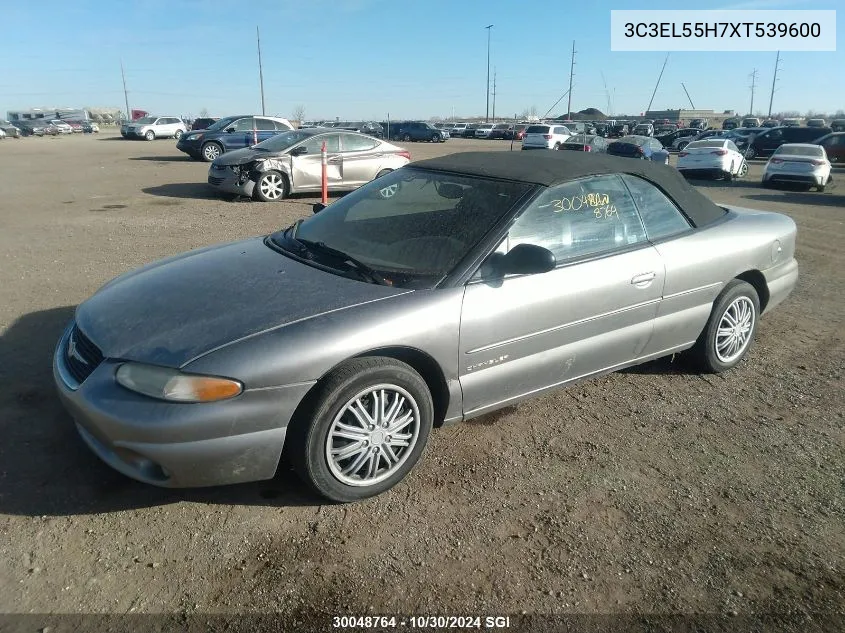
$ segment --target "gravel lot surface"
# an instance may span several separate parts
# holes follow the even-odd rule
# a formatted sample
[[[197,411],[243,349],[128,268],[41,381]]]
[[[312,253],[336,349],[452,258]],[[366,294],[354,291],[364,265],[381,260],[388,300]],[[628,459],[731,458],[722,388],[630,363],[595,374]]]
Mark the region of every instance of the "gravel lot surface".
[[[845,629],[845,420],[843,322],[845,283],[845,172],[823,194],[760,189],[760,162],[738,183],[701,182],[702,189],[717,202],[786,212],[798,222],[799,285],[790,299],[761,321],[755,346],[740,367],[718,377],[689,373],[678,359],[665,359],[599,379],[469,422],[435,431],[422,461],[405,481],[379,498],[352,505],[320,505],[287,471],[264,483],[205,490],[166,491],[130,481],[102,464],[81,442],[53,392],[50,352],[76,305],[112,277],[150,261],[196,247],[269,232],[310,214],[314,196],[273,204],[222,201],[205,185],[207,165],[184,158],[172,140],[127,141],[105,134],[0,141],[0,613],[279,613],[292,622],[320,614],[715,614],[739,621],[753,613],[820,614]],[[472,148],[508,150],[509,142],[454,139],[444,144],[408,143],[414,160]]]

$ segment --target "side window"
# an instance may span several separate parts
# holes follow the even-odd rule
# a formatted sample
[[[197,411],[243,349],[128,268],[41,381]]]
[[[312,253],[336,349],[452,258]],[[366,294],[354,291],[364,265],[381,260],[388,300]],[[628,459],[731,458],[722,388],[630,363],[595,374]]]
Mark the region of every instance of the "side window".
[[[245,117],[234,122],[230,127],[234,127],[236,132],[251,131],[253,130],[254,121],[252,117]]]
[[[761,139],[769,140],[773,140],[775,141],[780,140],[783,136],[783,130],[772,130],[767,134],[761,135]]]
[[[375,147],[377,143],[373,140],[366,137],[350,134],[344,134],[340,136],[344,153],[345,152],[353,152],[370,150]]]
[[[309,155],[315,155],[319,157],[321,153],[321,149],[323,141],[326,141],[327,147],[327,153],[339,152],[339,134],[331,134],[327,135],[321,135],[313,137],[308,140],[303,144],[306,148],[306,153]]]
[[[739,152],[738,148],[733,141],[728,141],[727,144],[727,149],[735,152]]]
[[[274,121],[262,118],[255,118],[256,129],[261,131],[272,130],[276,129],[275,123]]]
[[[678,209],[665,194],[652,184],[640,178],[628,175],[621,176],[631,193],[644,224],[648,239],[656,240],[689,230],[690,224]]]
[[[508,235],[508,249],[522,243],[536,244],[552,250],[559,262],[584,256],[608,252],[646,241],[646,235],[630,194],[618,175],[606,175],[581,179],[545,190],[516,220]]]

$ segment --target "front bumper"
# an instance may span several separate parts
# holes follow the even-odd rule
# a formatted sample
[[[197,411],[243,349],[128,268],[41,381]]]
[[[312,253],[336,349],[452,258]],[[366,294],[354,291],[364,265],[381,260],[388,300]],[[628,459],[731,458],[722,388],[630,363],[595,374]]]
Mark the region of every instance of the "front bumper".
[[[187,133],[182,135],[175,145],[177,149],[191,156],[200,156],[202,147],[202,139],[187,140],[185,137],[191,133]]]
[[[285,439],[288,424],[297,406],[314,383],[309,382],[269,389],[247,390],[235,398],[215,403],[191,404],[165,402],[137,394],[117,384],[113,375],[121,362],[106,359],[79,385],[71,378],[63,359],[70,327],[60,340],[53,358],[54,378],[62,404],[74,419],[80,435],[92,451],[106,463],[126,476],[148,484],[173,488],[212,486],[270,479],[275,475]]]
[[[244,180],[241,176],[229,168],[218,170],[213,167],[209,168],[207,183],[219,191],[249,197],[253,196],[254,188],[256,183],[248,177]]]

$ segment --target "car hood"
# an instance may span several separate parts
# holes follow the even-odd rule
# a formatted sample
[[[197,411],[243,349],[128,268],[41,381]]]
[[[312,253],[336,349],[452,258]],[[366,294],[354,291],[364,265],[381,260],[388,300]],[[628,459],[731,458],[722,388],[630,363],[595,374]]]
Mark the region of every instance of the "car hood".
[[[325,272],[294,260],[270,248],[259,238],[200,249],[157,262],[123,275],[108,283],[76,309],[76,323],[100,349],[105,357],[179,367],[208,352],[249,336],[327,313],[404,294],[411,291],[366,283]]]
[[[234,165],[240,165],[263,159],[272,158],[279,158],[284,152],[271,152],[256,150],[249,147],[228,152],[222,155],[213,161],[213,164],[225,166]]]

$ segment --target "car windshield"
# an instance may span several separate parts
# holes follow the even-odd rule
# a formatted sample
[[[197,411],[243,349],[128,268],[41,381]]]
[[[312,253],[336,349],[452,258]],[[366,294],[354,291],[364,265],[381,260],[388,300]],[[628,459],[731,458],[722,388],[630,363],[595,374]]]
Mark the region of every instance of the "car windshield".
[[[150,124],[154,123],[157,119],[156,117],[144,117],[133,121],[133,123],[140,124]]]
[[[315,135],[313,129],[308,129],[304,130],[294,130],[278,134],[253,146],[253,149],[256,149],[271,152],[278,152],[283,151],[302,141]]]
[[[244,117],[226,117],[221,119],[220,119],[206,129],[207,132],[213,132],[218,131],[224,129],[233,122]]]
[[[823,155],[823,149],[819,146],[799,146],[801,147],[783,145],[774,153],[778,155],[803,156],[817,158],[821,158]]]
[[[320,212],[289,229],[272,234],[271,241],[296,256],[298,244],[318,244],[343,253],[374,270],[393,286],[409,288],[432,288],[470,252],[497,221],[534,187],[530,184],[443,173],[405,167],[390,173],[337,200]],[[331,266],[332,260],[327,258],[326,265]]]
[[[694,141],[687,145],[686,149],[707,148],[721,148],[725,145],[725,140],[718,140]]]

